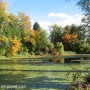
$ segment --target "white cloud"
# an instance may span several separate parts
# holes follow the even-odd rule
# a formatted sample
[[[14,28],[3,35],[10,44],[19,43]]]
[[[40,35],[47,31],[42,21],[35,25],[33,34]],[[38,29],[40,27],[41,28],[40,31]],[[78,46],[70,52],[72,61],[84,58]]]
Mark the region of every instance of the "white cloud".
[[[66,13],[49,13],[48,16],[49,18],[46,20],[41,21],[37,21],[43,29],[47,30],[48,34],[49,32],[49,30],[48,29],[50,25],[56,24],[63,27],[63,26],[75,24],[76,25],[80,25],[81,23],[81,18],[84,16],[81,14],[70,15]],[[31,20],[32,24],[32,26],[35,22],[35,20]]]
[[[39,24],[41,28],[45,29],[45,31],[46,29],[48,34],[49,34],[49,30],[48,29],[50,25],[51,25],[53,24],[49,21],[38,21]],[[32,23],[32,27],[35,22],[35,20],[31,20]]]
[[[40,21],[37,23],[39,23],[41,27],[47,31],[47,35],[48,34],[50,33],[48,29],[50,25],[51,27],[52,23],[49,21]]]
[[[48,29],[48,25],[49,26],[53,24],[49,21],[36,21],[39,23],[40,27],[45,28],[43,29]],[[35,20],[31,20],[32,26],[32,28],[35,22]]]
[[[58,21],[54,22],[57,24],[63,26],[74,24],[79,25],[81,24],[81,18],[84,16],[81,14],[70,15],[66,13],[49,13],[48,16],[50,18],[57,19],[58,17]]]
[[[50,13],[49,12],[48,17],[61,18],[67,18],[68,16],[68,14],[64,13]]]
[[[47,29],[49,28],[47,27],[53,24],[49,21],[40,21],[38,22],[42,28]]]

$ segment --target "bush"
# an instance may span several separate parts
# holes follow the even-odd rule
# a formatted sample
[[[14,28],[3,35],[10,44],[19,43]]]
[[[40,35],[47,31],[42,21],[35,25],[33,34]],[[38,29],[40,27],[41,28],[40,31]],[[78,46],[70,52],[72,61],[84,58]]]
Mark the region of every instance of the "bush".
[[[50,43],[48,44],[49,52],[52,52],[54,48],[54,44],[52,43]]]
[[[56,49],[62,56],[64,53],[64,47],[62,43],[63,42],[57,42],[56,45]],[[64,58],[61,58],[59,61],[62,63],[64,63]]]
[[[90,90],[90,75],[87,76],[87,74],[83,79],[83,81],[81,81],[79,80],[72,83],[71,83],[67,89],[68,90]]]
[[[34,52],[31,52],[31,55],[35,55]]]
[[[44,52],[42,51],[37,51],[36,50],[35,55],[40,55],[40,56],[44,55]]]
[[[56,45],[56,50],[60,52],[62,56],[64,53],[64,47],[62,43],[63,42],[57,42]]]
[[[52,62],[57,62],[64,63],[64,59],[62,57],[61,59],[57,57],[58,58],[55,58],[49,61]],[[60,56],[62,54],[58,51],[54,50],[51,54],[53,56]]]
[[[75,55],[76,53],[77,52],[70,51],[66,51],[65,50],[64,55]]]

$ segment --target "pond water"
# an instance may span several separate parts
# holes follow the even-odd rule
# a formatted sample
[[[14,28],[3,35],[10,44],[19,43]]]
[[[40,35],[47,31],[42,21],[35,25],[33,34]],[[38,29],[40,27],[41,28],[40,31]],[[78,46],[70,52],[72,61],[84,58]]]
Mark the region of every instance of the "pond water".
[[[86,71],[89,66],[89,64],[79,64],[81,63],[75,64],[69,64],[71,63],[66,64],[62,64],[53,62],[49,62],[41,60],[37,59],[39,60],[33,59],[16,59],[12,60],[0,60],[0,90],[65,90],[72,81],[72,74],[76,73],[74,72],[68,76],[67,75],[69,72],[70,74],[72,70],[73,71],[78,70],[84,70],[84,72],[83,71],[81,71],[82,73],[83,74],[88,73],[89,72],[85,72]]]

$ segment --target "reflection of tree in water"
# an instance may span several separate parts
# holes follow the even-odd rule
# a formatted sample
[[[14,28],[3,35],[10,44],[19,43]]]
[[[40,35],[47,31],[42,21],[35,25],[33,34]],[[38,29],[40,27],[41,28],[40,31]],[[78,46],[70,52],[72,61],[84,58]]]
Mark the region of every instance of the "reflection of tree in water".
[[[19,65],[17,64],[17,60],[13,59],[12,62],[12,69],[14,70],[16,70],[12,72],[13,75],[18,76],[21,74],[21,71],[16,71],[18,70],[19,70]]]

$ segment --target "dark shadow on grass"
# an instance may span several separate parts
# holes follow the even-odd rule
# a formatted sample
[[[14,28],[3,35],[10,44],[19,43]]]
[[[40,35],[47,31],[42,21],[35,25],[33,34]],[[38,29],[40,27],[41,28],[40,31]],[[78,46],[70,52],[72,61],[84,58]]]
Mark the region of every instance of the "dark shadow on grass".
[[[42,77],[38,77],[34,78],[30,78],[23,80],[27,82],[27,87],[31,88],[36,89],[42,90],[43,88],[47,90],[53,89],[64,90],[68,87],[68,84],[64,83],[62,79],[63,78],[56,78],[52,79],[54,78]],[[61,81],[63,82],[58,82],[60,81]],[[55,81],[53,81],[54,79]],[[55,82],[56,80],[57,82]]]
[[[8,73],[6,71],[6,74],[1,74],[1,71],[0,73],[0,85],[6,85],[4,84],[8,85],[6,84],[10,85],[14,84],[18,81],[21,81],[21,78],[27,77],[22,73],[23,74],[19,73],[21,74],[12,72]]]
[[[13,69],[0,69],[0,71],[20,71],[24,72],[22,71],[27,72],[51,72],[49,73],[61,72],[59,73],[63,72],[61,73],[66,72],[64,73],[69,72],[80,72],[84,73],[87,72],[85,73],[90,72],[90,70],[26,70],[22,69],[24,70],[19,69],[21,70]]]
[[[30,78],[27,77],[23,74],[13,74],[13,72],[6,74],[0,74],[0,85],[25,85],[28,87],[21,90],[30,90],[35,89],[42,90],[44,88],[47,90],[52,89],[65,90],[66,88],[67,86],[68,88],[68,84],[67,84],[63,81],[66,79],[62,78],[49,78],[45,76]],[[14,89],[12,90],[16,90],[18,89]]]

